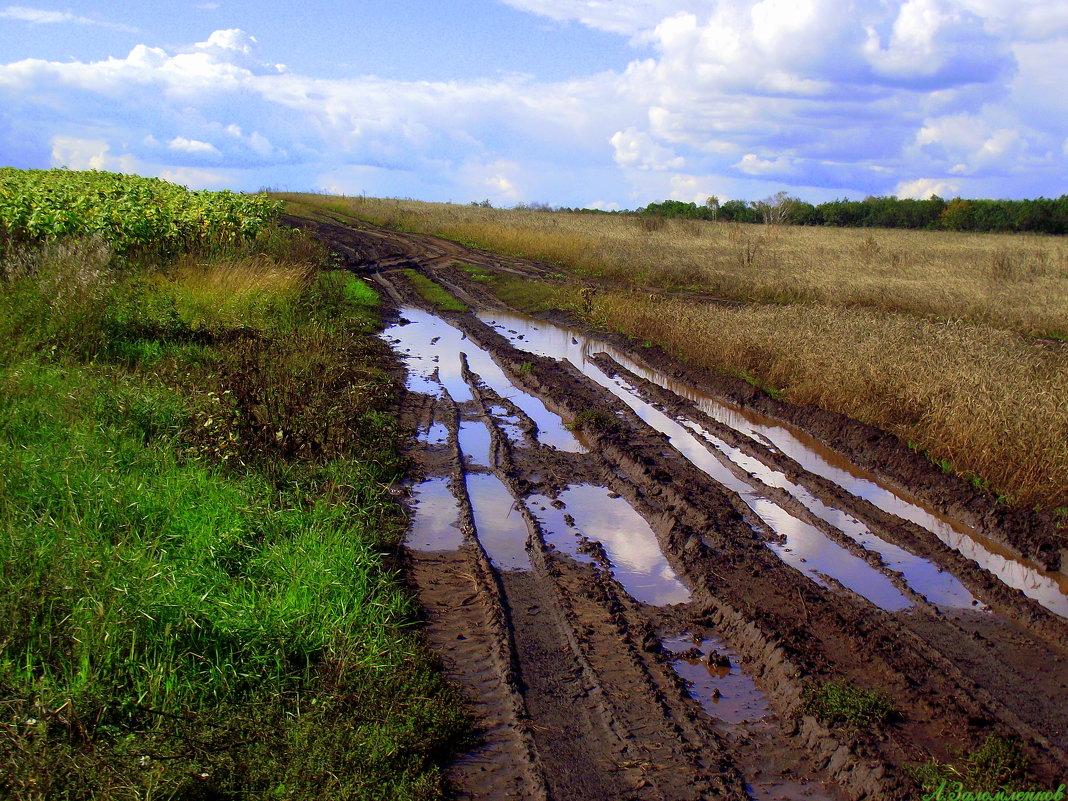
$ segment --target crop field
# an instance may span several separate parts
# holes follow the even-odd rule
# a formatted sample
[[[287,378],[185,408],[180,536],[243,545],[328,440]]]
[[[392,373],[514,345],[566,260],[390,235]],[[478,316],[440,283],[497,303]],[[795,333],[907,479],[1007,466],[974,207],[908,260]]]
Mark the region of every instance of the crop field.
[[[197,247],[254,239],[277,216],[277,204],[261,196],[250,196],[227,192],[193,192],[161,180],[103,172],[73,172],[66,170],[21,170],[0,167],[0,245],[38,242],[49,237],[98,237],[117,253],[141,249],[168,256]]]

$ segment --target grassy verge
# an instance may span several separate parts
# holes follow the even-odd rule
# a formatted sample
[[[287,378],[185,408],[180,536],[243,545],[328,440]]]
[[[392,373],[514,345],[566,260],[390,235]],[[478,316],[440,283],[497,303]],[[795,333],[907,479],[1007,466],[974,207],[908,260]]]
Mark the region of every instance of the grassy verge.
[[[424,644],[409,626],[414,611],[388,563],[404,528],[388,490],[403,472],[390,405],[396,386],[384,366],[385,347],[370,335],[377,324],[375,292],[349,275],[319,272],[324,254],[302,237],[274,229],[248,243],[185,256],[174,263],[134,265],[114,257],[106,243],[85,239],[6,251],[0,286],[0,549],[0,795],[16,798],[438,798],[443,790],[437,765],[466,731],[457,700],[436,673]]]
[[[616,286],[585,294],[564,282],[533,282],[502,278],[484,283],[506,301],[526,310],[569,309],[590,322],[660,346],[684,362],[742,377],[794,403],[812,403],[887,430],[929,454],[933,461],[1014,504],[1048,510],[1068,521],[1068,451],[1062,446],[1068,429],[1068,353],[1062,345],[1032,336],[1063,337],[1068,330],[1068,243],[1054,237],[725,225],[678,219],[651,233],[625,217],[517,212],[401,201],[303,196],[306,201],[386,225],[475,241],[480,247],[540,259],[574,272],[613,280]],[[636,285],[686,286],[751,303],[734,308],[685,298],[670,299],[638,289]]]

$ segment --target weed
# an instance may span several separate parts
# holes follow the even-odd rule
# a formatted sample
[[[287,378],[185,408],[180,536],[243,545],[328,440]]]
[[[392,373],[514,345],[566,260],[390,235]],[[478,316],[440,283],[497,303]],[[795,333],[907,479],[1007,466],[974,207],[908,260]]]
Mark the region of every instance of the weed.
[[[520,375],[528,375],[531,371],[533,366],[531,362],[527,361],[522,361],[519,365],[516,372]]]
[[[613,433],[622,429],[619,421],[613,414],[601,409],[591,409],[579,412],[573,421],[565,424],[565,428],[571,431],[591,430],[606,433]]]
[[[821,685],[808,689],[801,710],[802,714],[810,714],[825,722],[836,723],[853,728],[875,728],[887,722],[894,714],[893,706],[883,694],[877,691],[863,689],[845,681],[829,681]]]

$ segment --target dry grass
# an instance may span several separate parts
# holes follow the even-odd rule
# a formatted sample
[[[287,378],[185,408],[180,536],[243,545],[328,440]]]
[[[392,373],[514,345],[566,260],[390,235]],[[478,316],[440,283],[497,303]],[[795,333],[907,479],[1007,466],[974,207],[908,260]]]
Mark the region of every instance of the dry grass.
[[[926,448],[937,461],[948,460],[958,474],[981,479],[1022,505],[1055,508],[1068,505],[1068,375],[1065,356],[1013,333],[961,322],[942,323],[865,310],[802,306],[749,306],[733,308],[681,300],[655,300],[638,293],[608,292],[595,297],[592,317],[603,325],[658,344],[683,361],[725,372],[755,376],[763,384],[782,389],[786,400],[831,409],[879,427]]]
[[[550,262],[564,269],[612,280],[617,285],[580,304],[574,286],[502,279],[491,286],[510,304],[528,308],[569,308],[589,321],[659,345],[684,362],[750,378],[767,387],[780,388],[791,403],[812,403],[881,428],[928,451],[935,460],[1020,505],[1063,510],[1068,499],[1068,346],[1033,337],[1068,335],[1068,242],[1054,237],[756,226],[673,220],[647,227],[637,218],[507,211],[409,201],[301,196],[307,200],[387,226],[438,234],[488,249]],[[638,286],[699,288],[751,304],[735,308],[641,291]]]
[[[389,227],[435,234],[500,252],[544,261],[581,273],[633,284],[664,288],[685,287],[707,291],[728,299],[783,303],[798,302],[861,307],[948,319],[962,319],[1033,335],[1068,337],[1068,243],[1063,238],[1022,235],[752,225],[669,219],[658,226],[643,225],[643,217],[528,212],[410,201],[304,195],[278,196],[321,205]]]

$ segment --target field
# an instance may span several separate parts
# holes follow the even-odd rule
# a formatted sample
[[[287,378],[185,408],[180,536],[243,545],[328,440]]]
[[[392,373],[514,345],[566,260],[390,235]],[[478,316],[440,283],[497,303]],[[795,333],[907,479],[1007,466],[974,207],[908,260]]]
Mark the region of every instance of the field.
[[[410,626],[415,611],[397,579],[395,553],[405,525],[390,492],[406,468],[397,452],[396,391],[388,352],[373,335],[380,318],[378,293],[351,275],[325,270],[329,256],[316,242],[278,226],[265,199],[190,193],[162,182],[97,174],[5,174],[5,190],[15,178],[73,202],[55,213],[53,228],[6,227],[0,244],[0,798],[436,798],[442,790],[438,760],[467,730],[454,693],[441,682],[421,637]],[[129,204],[139,199],[175,237],[131,233],[146,215]],[[10,222],[9,195],[0,204]],[[112,229],[92,221],[115,219]]]
[[[565,307],[591,322],[658,345],[687,363],[743,376],[797,404],[811,403],[864,421],[910,442],[946,468],[1015,505],[1051,511],[1063,517],[1068,507],[1068,406],[1068,351],[1068,243],[1057,237],[768,226],[622,216],[511,211],[409,201],[302,196],[298,199],[402,231],[430,233],[504,254],[541,261],[596,288],[591,302],[577,302],[569,281],[521,282],[500,288],[510,300],[526,308]],[[709,303],[710,298],[738,301],[743,305]]]
[[[1068,764],[1068,707],[1051,702],[1068,684],[1068,575],[1063,534],[1050,514],[1011,504],[922,451],[939,435],[982,446],[1008,433],[1048,447],[1020,455],[1028,476],[1006,460],[1006,479],[1064,495],[1042,465],[1064,463],[1052,430],[1064,421],[1063,407],[1040,398],[1012,415],[996,409],[1004,384],[1030,390],[1061,387],[1059,341],[987,323],[832,302],[762,302],[714,296],[707,285],[670,286],[654,265],[672,262],[677,230],[657,241],[663,256],[638,280],[471,247],[470,231],[452,238],[368,223],[366,208],[427,207],[363,199],[289,197],[286,219],[329,244],[339,262],[368,277],[396,312],[383,336],[405,363],[407,379],[400,416],[417,434],[406,446],[414,467],[408,572],[447,678],[464,689],[483,738],[447,770],[462,797],[535,799],[708,798],[913,799],[950,785],[977,791],[1056,787]],[[641,220],[532,213],[536,226],[629,226],[637,242],[648,233]],[[533,236],[514,212],[500,212],[501,237]],[[855,418],[879,415],[918,437],[912,443]],[[985,373],[998,382],[950,388]],[[730,232],[729,236],[769,236],[761,228]],[[793,402],[806,392],[822,405]],[[932,389],[920,383],[949,371]]]

